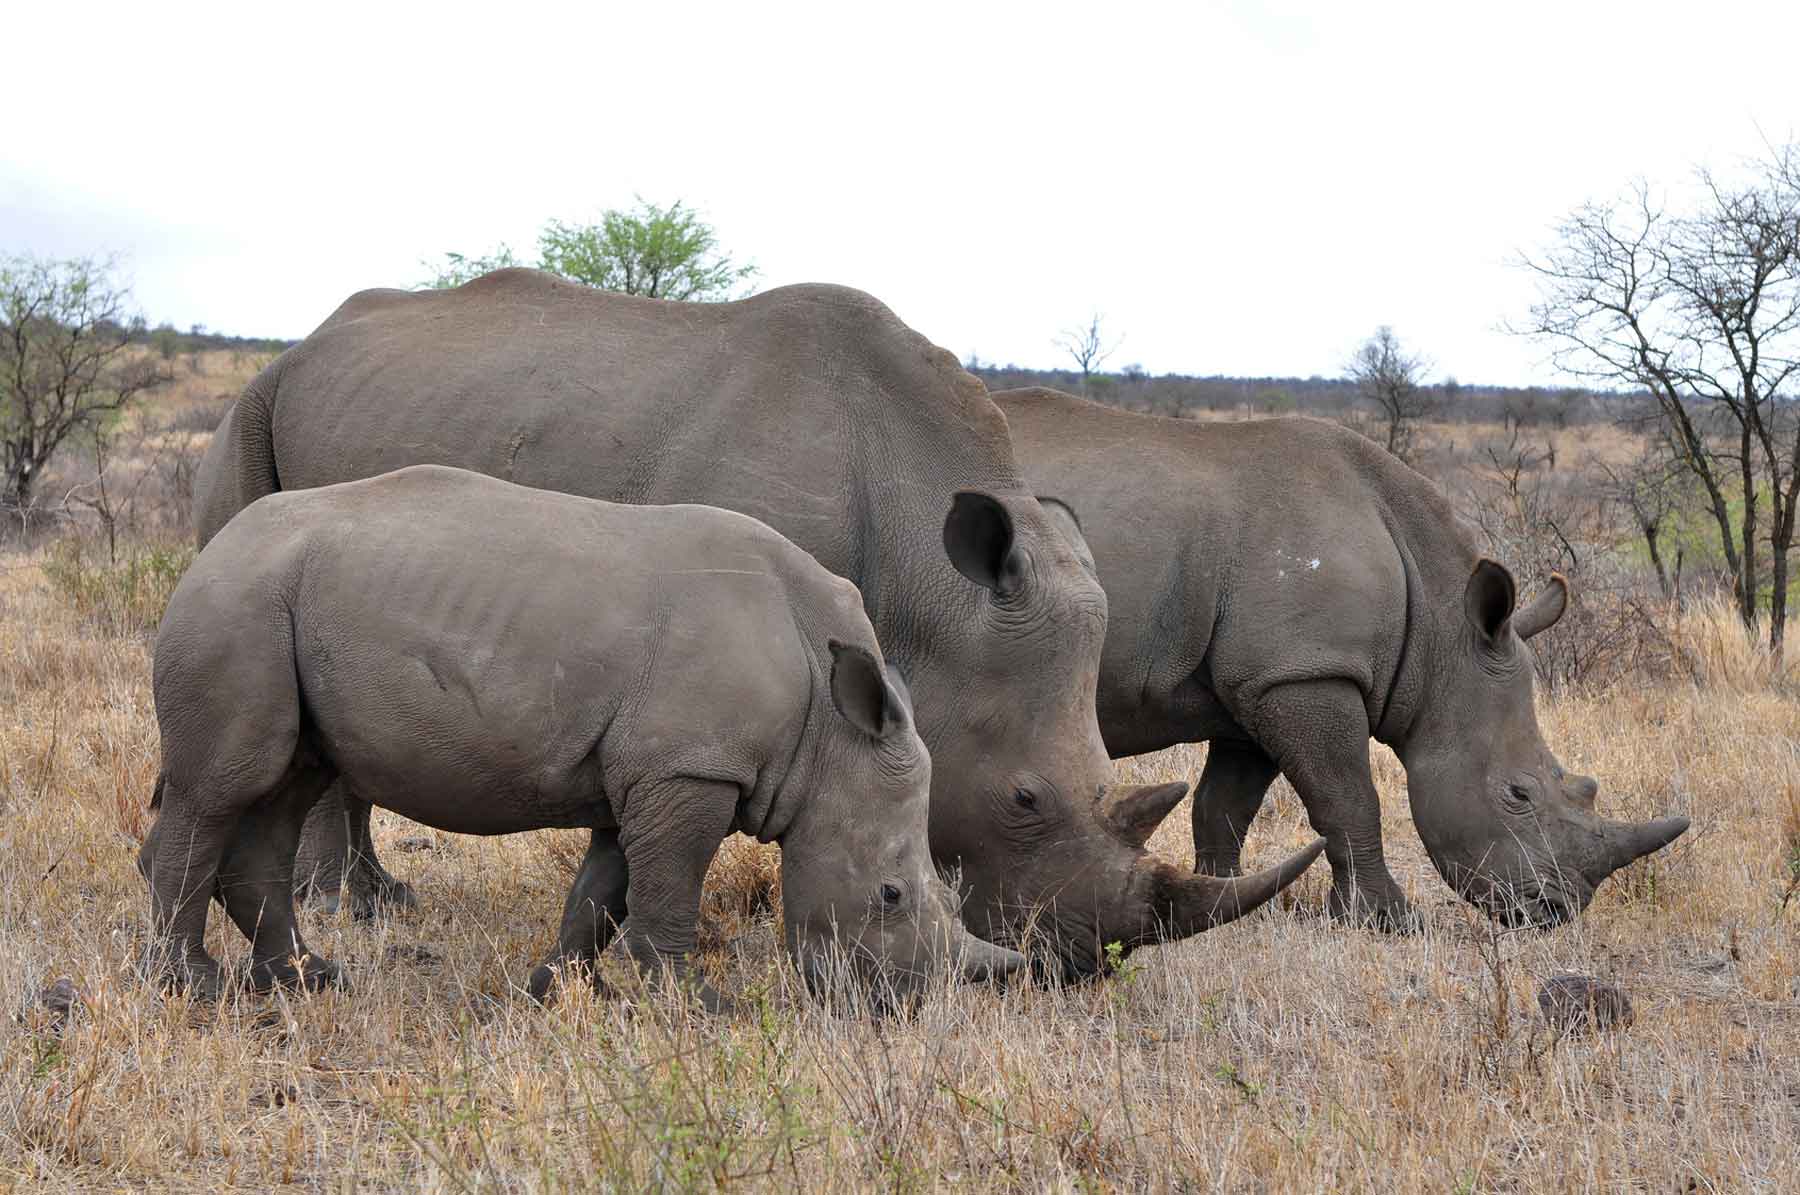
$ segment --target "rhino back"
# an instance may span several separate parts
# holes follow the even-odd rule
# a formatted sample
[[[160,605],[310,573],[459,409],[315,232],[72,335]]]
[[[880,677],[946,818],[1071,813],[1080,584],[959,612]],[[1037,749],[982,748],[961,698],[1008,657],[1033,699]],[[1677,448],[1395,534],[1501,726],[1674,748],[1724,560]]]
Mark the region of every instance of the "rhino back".
[[[648,774],[696,774],[741,786],[747,794],[777,787],[819,687],[813,655],[802,642],[793,603],[817,607],[834,581],[794,547],[755,520],[704,507],[625,507],[514,486],[458,470],[423,467],[344,486],[276,494],[254,505],[202,552],[208,570],[267,576],[291,613],[295,672],[304,702],[326,751],[360,792],[420,821],[463,832],[494,833],[545,825],[590,824],[596,803],[612,803]]]
[[[1231,732],[1242,710],[1271,688],[1289,681],[1339,677],[1364,693],[1373,726],[1381,720],[1401,681],[1410,635],[1437,621],[1426,594],[1453,586],[1457,599],[1474,554],[1447,503],[1430,483],[1348,429],[1308,418],[1216,423],[1165,419],[1125,412],[1045,389],[997,392],[1023,466],[1039,491],[1073,503],[1108,595],[1110,620],[1102,666],[1100,716],[1111,749],[1142,748]]]
[[[935,536],[955,490],[972,485],[1002,493],[1021,489],[1002,418],[977,381],[869,296],[834,286],[789,287],[726,304],[670,304],[595,291],[530,270],[505,270],[451,291],[415,294],[376,292],[352,300],[285,359],[269,412],[275,467],[282,489],[330,484],[417,463],[449,463],[527,485],[623,502],[701,502],[762,518],[833,571],[858,583],[886,642],[914,621],[904,612],[882,627],[882,611],[914,602],[920,570],[935,578],[935,597],[961,592]]]

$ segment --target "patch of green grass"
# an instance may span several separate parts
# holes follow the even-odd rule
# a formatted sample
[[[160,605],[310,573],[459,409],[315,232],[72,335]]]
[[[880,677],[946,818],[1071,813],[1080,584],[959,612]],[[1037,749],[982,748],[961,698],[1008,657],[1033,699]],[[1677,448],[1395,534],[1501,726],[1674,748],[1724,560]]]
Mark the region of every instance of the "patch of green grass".
[[[112,634],[144,636],[154,634],[179,580],[196,555],[193,545],[134,545],[118,561],[108,560],[98,544],[70,537],[54,544],[43,564],[43,572],[58,595],[70,604],[78,613]]]

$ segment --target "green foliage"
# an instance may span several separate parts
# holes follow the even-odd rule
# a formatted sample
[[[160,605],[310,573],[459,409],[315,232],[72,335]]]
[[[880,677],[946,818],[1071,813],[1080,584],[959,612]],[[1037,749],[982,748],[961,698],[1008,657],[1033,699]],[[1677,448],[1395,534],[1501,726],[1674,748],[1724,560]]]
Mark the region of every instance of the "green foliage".
[[[755,275],[754,265],[739,265],[719,251],[713,229],[679,201],[665,208],[640,199],[634,211],[608,210],[597,224],[571,224],[552,220],[540,235],[541,268],[577,282],[620,293],[673,300],[707,301],[729,299],[735,287]]]
[[[163,360],[168,361],[175,357],[180,347],[180,335],[173,326],[165,322],[157,326],[150,334],[150,342]]]
[[[111,633],[122,635],[149,635],[155,632],[179,580],[196,555],[196,549],[188,544],[143,546],[118,563],[106,562],[103,551],[78,538],[67,538],[53,545],[42,568],[53,588],[83,617],[90,619]]]
[[[485,256],[469,257],[457,252],[446,252],[439,263],[421,259],[420,265],[432,274],[416,289],[447,289],[459,286],[492,271],[520,265],[510,248],[503,243]]]

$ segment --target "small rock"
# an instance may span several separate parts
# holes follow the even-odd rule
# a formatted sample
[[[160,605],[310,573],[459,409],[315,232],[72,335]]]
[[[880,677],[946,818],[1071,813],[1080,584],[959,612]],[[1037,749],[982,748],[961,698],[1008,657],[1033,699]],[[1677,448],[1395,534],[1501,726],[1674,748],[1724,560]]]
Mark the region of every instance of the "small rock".
[[[1581,1035],[1591,1030],[1607,1030],[1631,1025],[1634,1015],[1630,1001],[1621,989],[1588,976],[1576,974],[1559,974],[1549,978],[1539,987],[1538,1002],[1544,1019],[1554,1030]]]
[[[62,977],[43,990],[19,1020],[31,1026],[34,1031],[59,1036],[75,1011],[85,1005],[85,996],[70,977]]]
[[[298,1089],[291,1085],[278,1085],[252,1096],[250,1102],[252,1106],[280,1108],[299,1101],[301,1097]]]
[[[441,962],[441,956],[428,947],[415,945],[395,944],[388,947],[384,953],[384,961],[391,963],[409,963],[427,966],[435,966]]]
[[[437,840],[431,836],[421,835],[409,835],[398,839],[393,843],[392,850],[399,852],[408,853],[437,850],[438,845]]]

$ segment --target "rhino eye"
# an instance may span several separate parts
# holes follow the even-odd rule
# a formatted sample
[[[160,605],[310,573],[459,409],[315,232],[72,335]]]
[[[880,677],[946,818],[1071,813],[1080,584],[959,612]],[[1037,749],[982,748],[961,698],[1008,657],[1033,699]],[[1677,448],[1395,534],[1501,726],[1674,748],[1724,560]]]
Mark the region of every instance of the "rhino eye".
[[[1529,805],[1531,801],[1531,793],[1520,784],[1514,783],[1508,785],[1508,795],[1512,802],[1521,805]]]
[[[902,894],[899,887],[890,883],[884,883],[881,887],[881,896],[885,905],[889,907],[897,907],[901,900]]]
[[[1037,799],[1033,793],[1025,789],[1019,789],[1014,792],[1013,797],[1015,804],[1024,809],[1031,810],[1036,809]]]

